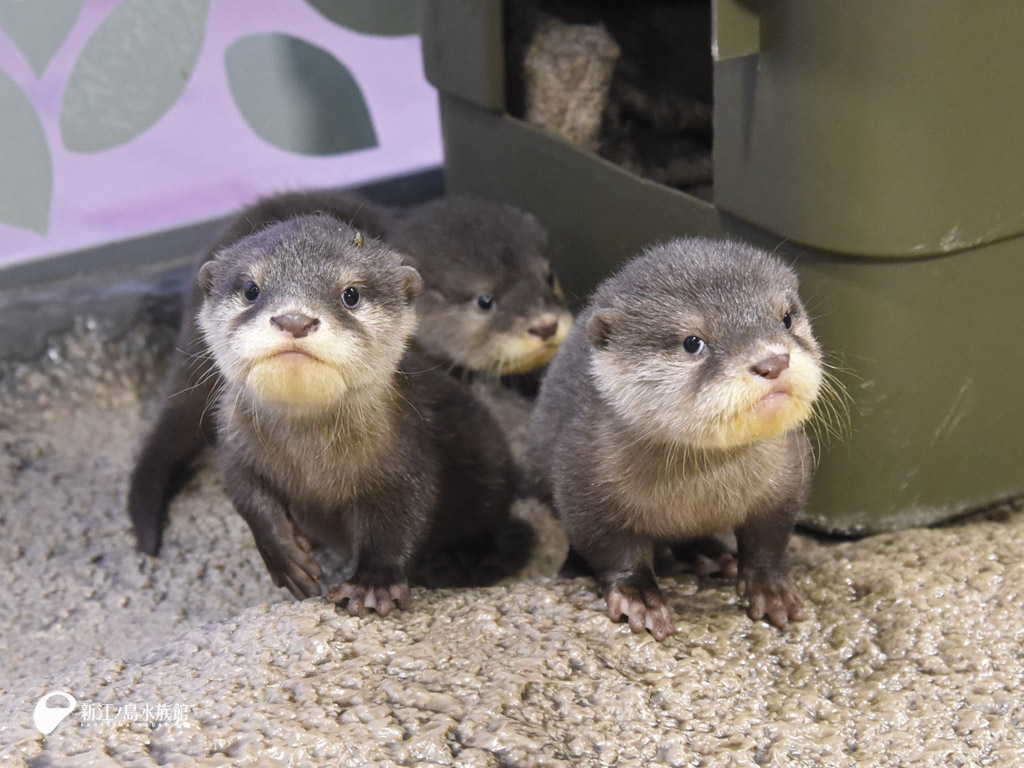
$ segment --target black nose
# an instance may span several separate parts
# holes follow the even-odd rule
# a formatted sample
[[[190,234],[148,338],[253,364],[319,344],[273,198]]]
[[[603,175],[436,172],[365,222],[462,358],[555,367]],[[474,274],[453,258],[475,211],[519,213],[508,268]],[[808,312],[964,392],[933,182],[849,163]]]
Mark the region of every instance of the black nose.
[[[302,314],[293,313],[276,316],[271,318],[271,322],[282,331],[288,333],[295,338],[301,338],[316,330],[319,327],[320,321]]]
[[[785,370],[789,367],[789,354],[783,354],[770,357],[756,363],[751,366],[751,372],[759,376],[769,379],[776,379]]]
[[[550,339],[557,332],[558,326],[557,321],[546,324],[530,327],[528,330],[529,333],[538,337],[543,341]]]

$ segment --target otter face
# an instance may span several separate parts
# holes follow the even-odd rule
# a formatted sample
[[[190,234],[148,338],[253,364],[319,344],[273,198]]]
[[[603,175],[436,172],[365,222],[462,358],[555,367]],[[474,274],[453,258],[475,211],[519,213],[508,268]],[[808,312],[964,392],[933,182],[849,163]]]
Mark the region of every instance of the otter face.
[[[513,290],[505,290],[492,282],[458,296],[451,294],[444,296],[438,290],[426,289],[417,304],[419,328],[416,338],[418,344],[427,354],[449,360],[468,369],[502,375],[528,372],[544,365],[552,359],[570,331],[573,323],[572,316],[565,307],[546,306],[526,315],[516,309],[517,300]]]
[[[822,385],[821,354],[799,296],[795,274],[776,259],[756,249],[734,243],[684,239],[656,248],[635,260],[600,290],[587,330],[593,347],[591,372],[597,388],[620,416],[643,432],[667,443],[722,449],[745,445],[787,432],[809,419]]]
[[[198,278],[206,295],[197,321],[225,379],[262,402],[317,409],[335,404],[350,392],[389,385],[416,324],[413,304],[421,283],[416,270],[402,264],[398,255],[341,222],[326,216],[303,216],[271,226],[232,245],[202,267]]]
[[[501,375],[531,371],[551,361],[572,327],[572,316],[565,305],[564,297],[546,254],[547,233],[532,215],[513,208],[466,198],[451,197],[420,207],[406,222],[401,247],[423,275],[425,287],[416,305],[419,322],[415,343],[426,353],[469,369]]]

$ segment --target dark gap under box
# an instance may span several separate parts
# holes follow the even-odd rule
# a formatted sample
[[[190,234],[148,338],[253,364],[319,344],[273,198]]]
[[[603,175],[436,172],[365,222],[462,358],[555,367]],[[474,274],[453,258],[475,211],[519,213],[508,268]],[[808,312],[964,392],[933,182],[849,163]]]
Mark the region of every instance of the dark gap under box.
[[[448,191],[484,195],[537,213],[553,232],[553,254],[567,292],[579,304],[604,276],[649,243],[687,234],[741,238],[775,251],[796,265],[820,341],[851,397],[847,436],[824,443],[805,524],[828,533],[863,534],[937,522],[1024,493],[1024,85],[1024,18],[1013,0],[999,0],[980,9],[966,0],[844,3],[815,0],[716,1],[713,5],[713,204],[642,178],[506,113],[503,12],[501,0],[424,0],[421,21],[426,73],[440,92]]]

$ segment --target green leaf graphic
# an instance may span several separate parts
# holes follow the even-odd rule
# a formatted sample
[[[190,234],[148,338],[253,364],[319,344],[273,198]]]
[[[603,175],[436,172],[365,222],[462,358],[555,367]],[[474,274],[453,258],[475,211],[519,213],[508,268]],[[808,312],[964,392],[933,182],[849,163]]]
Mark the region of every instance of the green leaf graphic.
[[[247,36],[232,44],[226,54],[226,67],[231,93],[242,115],[257,134],[267,141],[284,150],[311,155],[338,154],[376,146],[377,138],[362,92],[347,68],[328,52],[303,40],[279,32]]]
[[[45,234],[48,230],[52,190],[52,161],[41,122],[26,94],[1,69],[0,71],[0,137],[0,222]]]
[[[29,2],[22,0],[0,0],[0,28],[25,57],[36,76],[41,76],[54,55],[75,23],[83,5],[83,0],[33,0]]]
[[[357,32],[373,35],[388,36],[409,35],[418,33],[415,0],[306,0],[316,10],[331,21]]]
[[[72,151],[87,152],[101,151],[126,143],[154,124],[180,97],[195,66],[202,44],[210,0],[124,0],[105,20],[86,45],[70,76],[61,108],[60,125],[64,145]]]

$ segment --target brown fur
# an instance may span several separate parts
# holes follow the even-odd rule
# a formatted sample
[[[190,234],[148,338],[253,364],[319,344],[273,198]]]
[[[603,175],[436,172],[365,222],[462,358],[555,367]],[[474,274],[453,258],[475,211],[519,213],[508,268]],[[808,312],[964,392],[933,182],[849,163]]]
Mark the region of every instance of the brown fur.
[[[312,541],[348,554],[354,572],[329,595],[355,615],[370,607],[383,614],[408,602],[407,568],[431,546],[493,533],[507,517],[514,482],[510,453],[489,412],[454,381],[413,356],[402,355],[414,325],[413,303],[420,288],[419,276],[394,253],[330,216],[299,217],[274,225],[229,247],[199,271],[206,298],[197,318],[225,385],[217,397],[216,410],[225,488],[248,525],[274,581],[300,598],[321,594],[321,570],[311,550]],[[313,371],[326,368],[314,389],[305,388],[297,401],[284,386],[264,391],[252,385],[258,364]],[[302,312],[318,322],[314,331],[298,336],[275,325],[273,318]],[[242,298],[243,287],[260,275],[258,299]],[[341,299],[352,286],[359,290],[359,302],[351,307]]]
[[[325,189],[270,196],[241,211],[197,261],[196,270],[219,252],[277,222],[305,214],[326,213],[386,242],[421,273],[425,287],[417,298],[417,348],[442,367],[497,373],[526,371],[548,362],[567,334],[572,322],[546,256],[547,232],[533,216],[510,207],[464,197],[450,197],[406,209],[386,208],[345,190]],[[159,551],[170,500],[193,459],[214,437],[209,405],[220,379],[196,321],[203,295],[194,280],[186,292],[183,319],[166,385],[167,398],[153,428],[144,441],[132,475],[127,505],[140,551],[155,555]],[[542,341],[529,330],[556,322],[558,333]],[[482,313],[476,302],[481,293],[496,299],[492,310]]]

